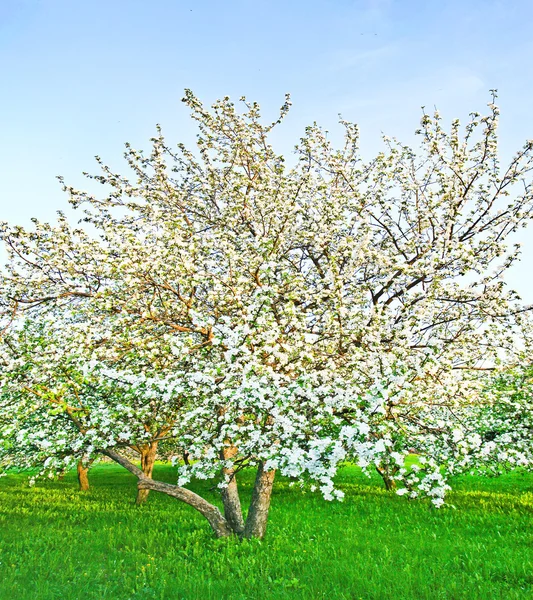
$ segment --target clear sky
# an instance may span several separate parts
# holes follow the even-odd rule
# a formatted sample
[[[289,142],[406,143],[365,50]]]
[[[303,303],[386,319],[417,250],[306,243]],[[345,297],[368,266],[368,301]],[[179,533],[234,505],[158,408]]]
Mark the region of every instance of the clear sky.
[[[361,126],[363,152],[368,155],[379,148],[381,131],[411,144],[421,113],[420,106],[438,107],[446,120],[456,116],[466,119],[470,111],[483,111],[491,88],[499,89],[502,158],[508,158],[528,138],[533,138],[533,2],[529,0],[284,0],[195,0],[0,0],[0,137],[0,220],[27,224],[31,216],[49,220],[68,205],[54,176],[61,174],[73,185],[84,186],[81,172],[93,170],[95,153],[119,170],[123,141],[143,148],[160,122],[169,141],[193,142],[194,129],[180,100],[187,86],[207,104],[226,94],[238,99],[242,94],[260,102],[266,117],[274,116],[286,92],[292,93],[293,109],[277,136],[278,149],[289,152],[306,125],[315,120],[336,135],[337,113]],[[522,231],[516,240],[523,243],[523,261],[507,278],[527,302],[533,302],[533,229]]]

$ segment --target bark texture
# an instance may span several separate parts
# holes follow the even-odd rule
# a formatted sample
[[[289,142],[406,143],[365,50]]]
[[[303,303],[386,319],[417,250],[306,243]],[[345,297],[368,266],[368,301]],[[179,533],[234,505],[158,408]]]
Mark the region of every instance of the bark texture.
[[[221,490],[221,494],[224,507],[224,516],[236,534],[241,536],[244,530],[244,522],[235,471],[234,469],[223,468],[223,475],[230,480],[227,486]],[[224,449],[222,456],[223,459],[229,459],[234,458],[237,453],[237,449],[231,446]]]
[[[179,486],[156,481],[147,477],[142,470],[125,458],[112,450],[103,450],[104,454],[122,466],[138,478],[138,488],[158,491],[174,497],[184,502],[199,511],[208,521],[217,537],[227,537],[233,535],[233,531],[229,523],[217,507],[211,504],[193,492]]]
[[[153,442],[140,447],[141,455],[141,469],[145,476],[152,479],[153,469],[156,458],[158,442]],[[149,494],[150,489],[140,489],[139,487],[135,504],[139,505],[143,504],[146,500]]]
[[[84,465],[83,461],[79,460],[77,464],[77,475],[79,486],[80,491],[86,491],[90,489],[88,477],[88,471],[89,467]]]
[[[257,471],[250,508],[247,517],[244,530],[243,537],[248,538],[256,537],[260,539],[264,537],[266,530],[271,497],[275,474],[275,470],[264,470],[264,463],[260,463]]]

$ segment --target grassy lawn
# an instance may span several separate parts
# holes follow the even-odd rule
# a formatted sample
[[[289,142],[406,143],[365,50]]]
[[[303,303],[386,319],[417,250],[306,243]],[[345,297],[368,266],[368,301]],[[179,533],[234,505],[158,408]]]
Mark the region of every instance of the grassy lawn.
[[[454,482],[455,490],[448,499],[457,509],[432,509],[427,502],[411,501],[383,492],[378,479],[367,479],[355,468],[345,468],[338,477],[347,497],[343,503],[327,503],[317,496],[300,492],[285,481],[276,482],[268,534],[264,541],[214,540],[206,521],[190,508],[169,497],[152,492],[146,506],[139,508],[133,504],[135,493],[134,477],[114,465],[101,465],[90,470],[91,492],[78,493],[74,473],[62,480],[41,482],[30,488],[24,475],[0,478],[0,600],[41,600],[270,599],[445,599],[533,598],[533,475],[513,474],[496,479],[465,477]],[[158,464],[155,477],[173,482],[172,468]],[[252,474],[242,482],[243,496],[249,497]],[[206,482],[195,486],[214,500]]]

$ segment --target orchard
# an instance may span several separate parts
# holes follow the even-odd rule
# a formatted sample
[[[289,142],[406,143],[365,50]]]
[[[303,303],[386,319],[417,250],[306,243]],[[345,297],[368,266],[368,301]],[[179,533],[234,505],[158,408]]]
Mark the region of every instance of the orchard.
[[[54,224],[34,220],[31,229],[1,222],[0,234],[9,258],[0,276],[0,465],[5,473],[30,468],[32,477],[61,475],[77,464],[81,484],[87,488],[87,467],[102,458],[110,459],[137,477],[139,505],[152,490],[170,496],[203,514],[217,537],[264,538],[276,474],[290,478],[292,484],[334,503],[344,498],[335,478],[341,465],[354,464],[369,474],[377,470],[387,490],[410,499],[427,497],[436,508],[445,507],[450,475],[532,467],[531,383],[527,360],[530,337],[529,309],[505,283],[506,272],[520,257],[514,234],[533,218],[533,142],[528,141],[505,166],[500,164],[497,137],[499,112],[493,95],[485,115],[473,113],[464,125],[456,119],[446,128],[438,112],[422,116],[415,150],[385,136],[382,151],[369,161],[360,156],[358,126],[341,120],[345,143],[336,148],[318,124],[309,125],[289,158],[278,154],[268,139],[291,109],[288,96],[273,123],[262,118],[258,104],[242,99],[237,107],[226,97],[207,107],[188,90],[183,99],[198,127],[196,148],[168,144],[159,126],[148,154],[125,145],[126,175],[116,172],[97,156],[99,173],[86,176],[103,188],[99,196],[61,183],[80,219],[73,221],[60,212]],[[223,508],[188,488],[192,481],[213,480]],[[177,475],[173,484],[152,477],[156,458],[172,461]],[[238,480],[252,469],[255,475],[250,505],[243,511]]]

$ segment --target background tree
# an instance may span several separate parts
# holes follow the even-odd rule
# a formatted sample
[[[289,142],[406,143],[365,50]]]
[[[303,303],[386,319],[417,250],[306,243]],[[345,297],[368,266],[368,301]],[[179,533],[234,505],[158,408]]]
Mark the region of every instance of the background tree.
[[[483,400],[464,415],[465,426],[478,438],[479,442],[473,449],[466,444],[461,432],[456,433],[457,443],[461,451],[457,462],[460,470],[473,467],[482,472],[497,475],[516,468],[530,469],[533,465],[533,370],[528,352],[519,365],[512,368],[501,367],[498,372],[487,378],[483,391]]]
[[[129,373],[124,380],[116,381],[113,373],[94,375],[85,349],[70,343],[68,321],[26,323],[23,328],[5,336],[1,363],[3,374],[2,400],[0,409],[3,425],[0,429],[4,452],[2,463],[7,467],[24,468],[43,467],[43,474],[63,473],[75,463],[80,489],[89,490],[87,473],[92,462],[100,456],[95,440],[96,433],[106,438],[106,446],[115,445],[132,455],[139,454],[141,469],[146,477],[151,477],[160,441],[164,439],[180,402],[175,402],[170,410],[166,399],[154,394],[146,395],[143,385],[133,386],[135,376]],[[146,500],[149,490],[138,490],[137,504]],[[146,381],[146,372],[139,382]]]

